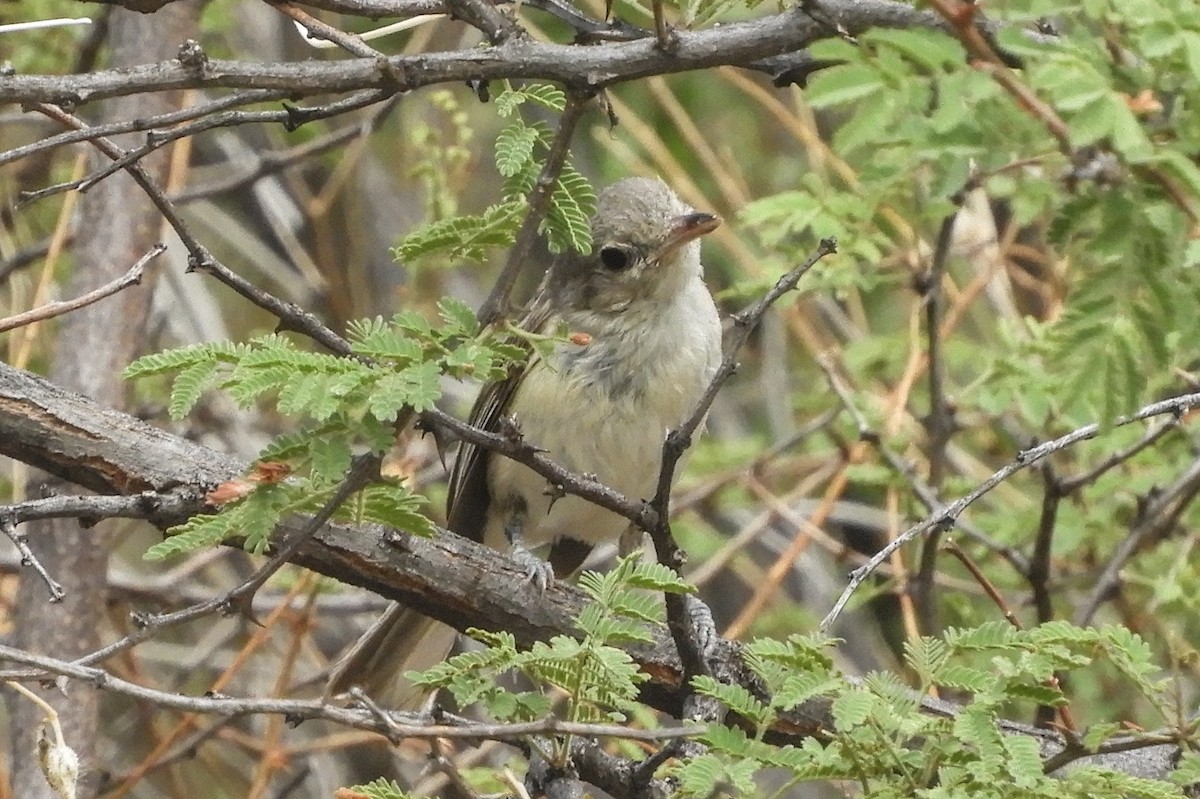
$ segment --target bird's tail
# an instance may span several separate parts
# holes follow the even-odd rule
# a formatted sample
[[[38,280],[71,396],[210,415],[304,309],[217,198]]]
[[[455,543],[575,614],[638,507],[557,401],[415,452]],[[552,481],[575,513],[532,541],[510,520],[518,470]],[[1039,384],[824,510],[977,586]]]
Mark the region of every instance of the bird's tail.
[[[427,690],[411,683],[403,674],[407,671],[428,669],[444,660],[452,648],[457,633],[454,629],[399,603],[392,603],[333,668],[325,693],[327,699],[357,687],[386,709],[417,711],[426,698]]]

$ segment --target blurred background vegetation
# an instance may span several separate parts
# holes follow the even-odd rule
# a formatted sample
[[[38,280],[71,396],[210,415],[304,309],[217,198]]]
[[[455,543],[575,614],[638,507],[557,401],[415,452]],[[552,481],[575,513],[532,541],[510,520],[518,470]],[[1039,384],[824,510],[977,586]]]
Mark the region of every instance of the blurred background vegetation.
[[[677,490],[675,532],[691,555],[690,571],[724,631],[742,638],[810,631],[834,603],[849,570],[930,511],[920,495],[951,501],[978,485],[1025,447],[1098,420],[1103,434],[1007,481],[966,513],[953,535],[1027,625],[1057,619],[1119,623],[1147,638],[1185,707],[1195,704],[1200,589],[1195,434],[1185,419],[1103,473],[1087,473],[1145,437],[1146,426],[1110,427],[1118,416],[1160,397],[1194,390],[1198,335],[1200,23],[1195,11],[1159,3],[1011,1],[989,5],[1005,55],[1023,62],[1016,79],[1046,106],[1029,106],[950,34],[898,29],[829,37],[811,51],[832,63],[801,88],[734,66],[614,86],[588,111],[574,137],[572,163],[599,186],[628,174],[660,175],[690,204],[727,220],[703,245],[707,279],[725,313],[742,307],[808,254],[820,237],[837,236],[841,248],[768,316],[717,403]],[[192,229],[223,263],[272,293],[314,312],[339,331],[352,319],[414,308],[431,312],[446,294],[478,307],[504,260],[503,248],[476,264],[431,256],[396,263],[391,247],[425,223],[484,210],[501,197],[492,144],[504,121],[470,87],[445,84],[288,132],[276,124],[219,127],[171,145],[168,185]],[[97,772],[108,796],[327,796],[338,786],[396,769],[414,776],[423,764],[424,744],[392,753],[369,735],[333,730],[298,741],[277,720],[234,724],[148,711],[108,698]],[[238,619],[212,620],[140,647],[110,666],[121,675],[197,692],[217,682],[299,694],[383,604],[297,570],[284,573],[260,599],[262,628]],[[899,668],[903,640],[1001,618],[977,580],[933,544],[909,546],[869,583],[833,632],[845,639],[838,663],[850,673]],[[87,145],[72,145],[0,165],[0,314],[14,313],[55,298],[73,263],[73,192],[27,201],[20,194],[81,177]],[[126,522],[117,539],[107,617],[119,634],[131,608],[168,608],[218,591],[247,573],[248,554],[222,551],[164,566],[140,560],[157,531]],[[276,320],[200,275],[186,273],[180,248],[160,263],[147,351],[202,341],[241,340],[273,329]],[[106,66],[106,7],[56,0],[0,2],[0,23],[87,14],[92,26],[0,35],[0,56],[19,74],[84,72]],[[210,57],[269,62],[347,57],[306,44],[290,21],[265,3],[217,0],[204,4],[195,37]],[[130,408],[148,419],[247,460],[291,423],[267,409],[246,413],[214,393],[182,424],[166,420],[162,386],[137,385]],[[1164,712],[1101,667],[1071,678],[1067,691],[1080,724],[1119,720],[1154,728]],[[44,373],[57,349],[104,344],[61,340],[50,323],[14,330],[1,341],[8,364]],[[480,33],[460,23],[441,20],[374,43],[388,55],[474,47]],[[414,440],[392,466],[430,496],[429,512],[440,521],[444,473],[431,440]],[[0,107],[0,151],[58,132],[46,118]],[[727,3],[675,11],[725,22],[777,11]],[[564,41],[571,35],[555,20],[530,8],[519,19],[535,36]],[[1153,527],[1120,565],[1118,585],[1091,596],[1138,525]],[[3,488],[13,501],[25,497],[27,468],[4,461]],[[475,386],[447,384],[445,405],[465,415]],[[376,22],[324,12],[320,18],[344,30],[364,31]],[[647,7],[619,2],[615,15],[652,28]],[[9,555],[0,598],[11,597],[19,563]],[[1163,491],[1175,492],[1161,519],[1145,517]],[[555,114],[526,106],[526,116],[556,126]],[[1064,479],[1089,478],[1051,503]],[[836,379],[868,430],[829,386]],[[602,2],[581,5],[603,19]],[[503,763],[502,746],[482,753]],[[426,773],[422,789],[445,779]]]

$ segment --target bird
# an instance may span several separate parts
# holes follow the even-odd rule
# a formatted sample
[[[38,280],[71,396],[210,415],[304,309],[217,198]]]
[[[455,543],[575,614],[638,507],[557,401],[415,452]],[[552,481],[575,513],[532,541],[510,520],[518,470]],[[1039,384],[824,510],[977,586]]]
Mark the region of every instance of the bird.
[[[689,208],[661,179],[634,177],[621,180],[599,192],[590,225],[593,245],[589,254],[568,251],[553,259],[518,326],[533,333],[570,332],[550,353],[534,353],[521,368],[482,388],[469,417],[470,423],[490,432],[514,423],[523,438],[570,471],[591,476],[627,497],[647,497],[656,490],[665,436],[692,415],[721,362],[721,325],[717,307],[704,281],[699,238],[720,226],[721,217]],[[555,496],[545,478],[520,463],[464,442],[450,472],[446,527],[458,534],[511,554],[538,588],[577,572],[596,545],[633,537],[627,519],[577,496]],[[356,685],[375,700],[397,709],[416,710],[425,701],[425,691],[403,678],[403,671],[431,668],[447,656],[455,640],[455,630],[395,602],[334,667],[325,694],[332,697]]]

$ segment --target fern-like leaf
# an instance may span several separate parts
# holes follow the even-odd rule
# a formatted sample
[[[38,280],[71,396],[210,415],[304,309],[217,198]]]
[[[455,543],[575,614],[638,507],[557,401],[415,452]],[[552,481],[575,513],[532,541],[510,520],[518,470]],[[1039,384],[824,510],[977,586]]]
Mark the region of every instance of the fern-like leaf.
[[[551,252],[559,252],[571,249],[583,254],[591,253],[591,235],[589,219],[595,211],[596,195],[589,182],[571,164],[565,164],[560,174],[543,227]]]
[[[183,524],[170,528],[167,532],[169,537],[149,548],[143,556],[147,560],[162,560],[173,555],[187,554],[214,546],[231,537],[237,520],[233,514],[227,513],[215,515],[200,514],[191,518]]]
[[[495,148],[495,157],[497,169],[501,175],[507,178],[516,174],[533,161],[534,147],[541,140],[538,131],[523,124],[517,123],[504,128],[497,137]]]
[[[482,215],[459,217],[438,221],[417,229],[404,238],[393,250],[394,256],[401,261],[411,261],[438,253],[444,254],[451,260],[461,260],[482,261],[488,248],[512,245],[524,208],[524,202],[508,201],[489,208]]]
[[[224,365],[218,360],[201,360],[193,363],[182,370],[175,378],[168,403],[168,413],[173,420],[182,420],[192,409],[199,400],[204,391],[212,385],[216,371]]]

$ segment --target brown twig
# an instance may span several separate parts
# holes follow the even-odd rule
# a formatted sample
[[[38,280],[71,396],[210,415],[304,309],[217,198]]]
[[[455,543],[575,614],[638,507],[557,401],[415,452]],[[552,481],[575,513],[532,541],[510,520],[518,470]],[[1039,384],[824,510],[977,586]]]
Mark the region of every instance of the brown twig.
[[[1085,602],[1078,607],[1073,621],[1079,626],[1089,625],[1101,603],[1117,589],[1121,582],[1120,572],[1128,561],[1144,542],[1160,534],[1174,523],[1200,491],[1200,458],[1196,458],[1173,483],[1160,491],[1146,504],[1137,522],[1110,559]]]
[[[669,433],[663,447],[662,461],[655,496],[650,505],[656,517],[656,523],[651,527],[643,527],[651,534],[659,561],[681,574],[684,563],[683,554],[675,542],[670,528],[669,517],[670,492],[678,462],[691,443],[693,436],[707,414],[718,392],[737,369],[739,353],[770,308],[783,296],[794,289],[805,274],[821,259],[836,252],[837,242],[832,238],[821,239],[813,255],[779,278],[773,287],[757,301],[733,316],[734,328],[728,339],[722,361],[692,414],[683,424]],[[704,674],[708,671],[696,631],[688,613],[685,596],[676,594],[666,594],[668,624],[688,675]]]
[[[526,34],[519,24],[496,8],[490,0],[446,0],[446,7],[450,14],[483,32],[492,45],[501,45],[511,40],[523,38]]]
[[[179,237],[189,254],[189,271],[201,270],[212,275],[242,296],[276,316],[280,320],[281,326],[304,334],[336,353],[349,354],[349,343],[322,323],[316,316],[301,309],[293,303],[285,302],[261,290],[219,262],[192,234],[177,212],[174,205],[137,162],[131,162],[123,167],[143,190]],[[34,103],[33,109],[67,127],[82,130],[89,128],[86,123],[56,106],[43,103]],[[124,157],[126,153],[107,138],[100,136],[91,136],[87,139],[103,154],[115,160]]]
[[[53,579],[47,570],[30,548],[26,538],[17,528],[17,522],[7,513],[0,511],[0,531],[13,543],[19,555],[22,566],[32,568],[50,591],[50,602],[59,602],[65,597],[65,593],[60,583]]]
[[[265,0],[268,4],[293,20],[307,31],[307,35],[317,39],[323,39],[333,43],[347,52],[358,57],[376,59],[381,61],[385,60],[386,56],[368,45],[357,35],[343,31],[318,19],[287,0]]]
[[[121,679],[101,669],[25,652],[12,647],[0,645],[0,659],[36,668],[42,673],[30,679],[44,679],[46,674],[63,676],[87,682],[108,691],[168,709],[229,717],[253,715],[281,715],[294,720],[323,719],[357,729],[363,729],[387,735],[390,729],[399,738],[429,738],[514,740],[533,735],[565,734],[647,741],[662,741],[701,734],[705,728],[697,725],[649,730],[630,727],[569,722],[552,718],[516,724],[481,724],[446,714],[442,717],[455,723],[422,723],[417,714],[391,712],[395,726],[387,728],[368,710],[342,708],[319,700],[264,699],[217,695],[190,696],[147,688]]]
[[[47,320],[87,306],[119,292],[132,285],[140,283],[148,263],[166,250],[166,246],[160,243],[145,254],[122,276],[96,289],[71,300],[52,302],[19,314],[0,319],[0,333],[36,322]]]
[[[927,339],[927,374],[929,390],[929,412],[923,421],[928,435],[928,450],[929,486],[939,494],[945,477],[946,450],[956,426],[953,411],[945,395],[945,369],[941,328],[943,298],[942,284],[953,239],[953,233],[958,211],[958,207],[943,219],[929,270],[920,280],[925,312],[925,332]],[[913,586],[914,599],[923,634],[936,634],[939,628],[933,576],[936,568],[940,537],[937,530],[932,530],[924,542]],[[960,202],[965,193],[959,193],[955,198]]]
[[[364,58],[338,62],[259,63],[214,59],[199,67],[174,60],[124,69],[65,76],[37,75],[10,75],[0,82],[0,103],[29,103],[52,101],[73,106],[111,97],[185,88],[285,90],[294,98],[367,89],[394,93],[436,84],[471,80],[538,79],[595,91],[613,84],[657,74],[678,73],[730,64],[751,67],[764,58],[794,52],[831,35],[827,27],[795,8],[766,17],[693,31],[676,31],[674,46],[664,53],[653,36],[637,40],[581,46],[521,39],[496,47],[389,57],[385,71],[376,60]],[[840,6],[838,20],[851,35],[877,26],[944,29],[945,24],[936,14],[886,0],[858,0]]]

